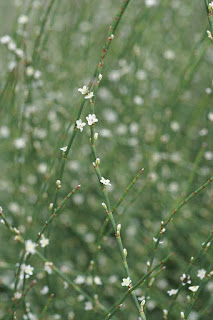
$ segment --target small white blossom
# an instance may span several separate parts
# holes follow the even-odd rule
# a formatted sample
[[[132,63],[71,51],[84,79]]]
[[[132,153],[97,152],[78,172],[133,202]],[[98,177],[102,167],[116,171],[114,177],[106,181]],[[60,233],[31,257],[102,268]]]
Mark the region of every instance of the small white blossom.
[[[94,283],[97,285],[102,285],[102,281],[101,281],[100,277],[96,276],[94,278]]]
[[[22,293],[17,291],[17,292],[14,293],[14,299],[17,300],[21,299],[22,295]]]
[[[207,31],[207,35],[209,39],[213,40],[213,37],[210,31],[208,29]]]
[[[45,237],[42,233],[41,237],[40,241],[39,241],[41,245],[42,248],[47,247],[45,246],[49,245],[49,239],[45,238]]]
[[[32,274],[33,276],[34,267],[30,266],[32,265],[27,265],[26,267],[25,265],[24,271],[26,274],[26,278],[29,278]]]
[[[182,282],[182,284],[183,286],[187,284],[191,284],[190,276],[185,274],[185,272],[180,278],[180,279]]]
[[[42,295],[46,295],[49,291],[49,290],[48,286],[44,286],[41,290],[40,292]]]
[[[212,1],[208,4],[208,8],[210,12],[211,11],[213,10],[213,1]]]
[[[37,245],[36,243],[32,242],[32,240],[27,240],[25,243],[25,248],[27,253],[34,254],[35,254],[36,250],[35,249]]]
[[[184,312],[181,311],[180,313],[181,317],[181,319],[185,319],[185,315]]]
[[[107,186],[111,186],[110,181],[109,179],[105,179],[103,176],[100,181],[101,183]]]
[[[0,43],[3,44],[7,44],[11,41],[11,37],[8,35],[4,35],[4,36],[0,38]]]
[[[24,24],[23,25],[28,23],[29,19],[28,16],[24,15],[21,15],[18,19],[18,23],[20,24]]]
[[[83,86],[83,88],[79,88],[78,91],[82,93],[84,96],[87,92],[88,94],[88,87],[87,86]]]
[[[61,147],[60,150],[64,152],[66,152],[67,148],[67,146],[63,146],[65,147]]]
[[[213,112],[209,112],[208,115],[208,119],[211,121],[213,121]]]
[[[206,272],[206,270],[204,269],[200,269],[199,271],[198,269],[197,278],[198,276],[201,280],[205,278]]]
[[[158,0],[145,0],[145,5],[148,7],[156,6],[158,4]]]
[[[94,93],[92,92],[90,92],[83,98],[87,99],[91,99],[94,95]]]
[[[98,122],[98,120],[95,114],[89,114],[86,118],[86,119],[88,123],[88,125],[92,125],[96,122]]]
[[[18,138],[14,140],[14,144],[15,148],[19,150],[25,148],[26,144],[26,142],[24,138]]]
[[[81,119],[80,119],[76,121],[77,129],[79,129],[82,133],[83,129],[83,128],[86,124],[84,121],[83,123]]]
[[[178,291],[178,289],[170,289],[172,290],[168,290],[167,293],[170,295],[168,296],[176,295]]]
[[[99,74],[98,78],[98,82],[100,82],[101,81],[103,77],[102,74]]]
[[[196,292],[198,290],[199,286],[191,286],[187,288],[193,292]]]
[[[121,285],[123,286],[127,286],[128,287],[131,283],[131,281],[130,277],[126,277],[128,278],[124,278],[122,279],[123,281]]]
[[[89,311],[93,309],[93,306],[91,302],[89,301],[85,302],[84,310],[85,309],[87,311]]]
[[[34,68],[32,66],[28,66],[26,69],[26,75],[29,77],[33,76],[34,72]]]
[[[52,274],[53,263],[51,262],[45,262],[44,270],[49,274]]]
[[[74,281],[74,283],[80,285],[84,283],[85,283],[85,277],[80,275],[78,275]]]
[[[15,52],[16,54],[19,58],[23,58],[24,57],[24,53],[23,50],[18,48],[18,50],[17,48]]]

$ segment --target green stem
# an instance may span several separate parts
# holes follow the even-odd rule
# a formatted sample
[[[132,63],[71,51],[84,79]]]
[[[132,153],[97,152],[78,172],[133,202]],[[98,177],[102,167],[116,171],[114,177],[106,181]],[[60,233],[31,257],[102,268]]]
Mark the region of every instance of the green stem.
[[[147,278],[149,278],[150,274],[152,274],[154,271],[159,269],[162,265],[166,263],[173,253],[171,253],[157,265],[151,270],[148,272],[141,278],[139,280],[135,285],[128,289],[128,290],[114,305],[108,312],[108,314],[105,319],[106,320],[107,320],[111,319],[114,314],[120,309],[122,304],[127,297],[128,297],[130,293],[134,292],[138,287],[144,283]]]
[[[206,251],[208,247],[208,243],[212,241],[213,239],[213,232],[211,232],[211,233],[208,237],[206,241],[202,244],[202,247],[193,259],[191,260],[189,265],[185,272],[186,274],[190,274],[191,270],[192,270],[193,266],[197,261]],[[175,296],[174,295],[174,300],[170,306],[168,310],[168,316],[171,312],[176,303],[176,301],[180,292],[183,287],[182,283],[181,283]]]
[[[178,205],[175,209],[171,211],[167,218],[163,221],[161,222],[160,231],[156,234],[155,238],[157,239],[155,243],[155,245],[152,251],[152,254],[150,260],[150,267],[148,267],[148,271],[152,266],[152,264],[156,253],[159,245],[160,240],[164,232],[164,230],[168,224],[172,221],[173,221],[175,214],[187,203],[191,200],[199,193],[209,185],[213,180],[213,175],[210,179],[196,190],[193,192]]]

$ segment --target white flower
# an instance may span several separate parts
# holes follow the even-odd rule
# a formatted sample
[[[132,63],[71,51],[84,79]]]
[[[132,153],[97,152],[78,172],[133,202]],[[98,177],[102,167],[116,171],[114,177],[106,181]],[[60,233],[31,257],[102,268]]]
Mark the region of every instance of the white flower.
[[[11,37],[8,35],[6,35],[0,38],[0,43],[3,44],[7,44],[11,41]]]
[[[28,66],[26,69],[26,75],[29,77],[33,76],[34,72],[34,68],[32,66]]]
[[[85,304],[84,308],[87,312],[88,311],[93,309],[93,306],[91,302],[89,301],[85,302]]]
[[[126,277],[128,278],[124,278],[122,279],[123,281],[121,285],[123,286],[127,286],[128,287],[131,283],[131,281],[130,277]]]
[[[208,115],[208,119],[211,121],[213,121],[213,112],[209,112]]]
[[[21,15],[18,19],[18,23],[20,24],[24,24],[23,25],[27,23],[29,19],[28,16],[24,15]]]
[[[83,88],[79,88],[78,91],[82,93],[84,96],[87,92],[88,94],[88,87],[87,86],[83,86]]]
[[[84,121],[83,123],[81,119],[80,119],[76,121],[77,129],[79,129],[82,133],[83,129],[83,128],[86,124]]]
[[[63,146],[65,147],[61,147],[60,150],[64,152],[66,152],[67,148],[67,146]]]
[[[102,281],[101,281],[100,277],[96,276],[94,278],[94,283],[97,285],[102,285]]]
[[[207,31],[207,35],[209,39],[213,39],[211,32],[208,30]]]
[[[45,262],[44,270],[49,274],[52,274],[53,263],[51,262]]]
[[[201,280],[205,278],[206,272],[206,270],[205,269],[202,269],[198,270],[197,278],[198,276]]]
[[[208,4],[208,8],[210,11],[213,10],[213,1]]]
[[[35,249],[37,245],[36,243],[32,242],[32,240],[27,240],[25,243],[25,248],[27,252],[28,253],[35,254],[36,250]]]
[[[42,295],[46,295],[49,291],[49,290],[48,286],[44,286],[41,290],[40,292]]]
[[[106,185],[111,186],[110,181],[109,179],[105,179],[103,176],[100,181],[102,184]]]
[[[89,114],[86,118],[86,119],[88,123],[88,125],[92,125],[96,122],[98,122],[98,120],[95,114]]]
[[[145,0],[145,5],[148,7],[156,6],[158,2],[158,0]]]
[[[99,74],[98,78],[98,82],[100,82],[101,81],[103,76],[101,75],[103,74]]]
[[[17,292],[14,293],[14,299],[17,300],[21,299],[22,295],[22,293],[17,291]]]
[[[89,92],[85,97],[85,99],[91,99],[94,95],[94,93],[93,92]]]
[[[185,272],[180,278],[180,279],[182,282],[183,287],[185,284],[191,284],[190,276],[185,274]]]
[[[19,58],[23,58],[24,57],[24,53],[23,50],[18,48],[18,50],[17,48],[15,52],[16,54]]]
[[[187,288],[193,292],[196,292],[198,290],[199,286],[191,286]]]
[[[49,239],[45,238],[45,237],[42,233],[40,243],[42,248],[47,247],[45,246],[49,245]]]
[[[74,281],[74,283],[79,285],[85,283],[85,277],[80,275],[78,275]]]
[[[168,290],[167,292],[169,295],[170,296],[175,295],[178,291],[178,289],[170,289],[172,290]]]
[[[34,267],[33,267],[29,265],[27,265],[26,267],[25,265],[24,271],[26,274],[26,278],[29,278],[32,274],[33,276]]]
[[[26,143],[25,139],[20,137],[21,138],[18,138],[14,140],[14,144],[15,148],[19,150],[20,149],[21,149],[25,148],[26,144]]]
[[[182,311],[180,312],[181,318],[181,319],[185,319],[184,311],[183,313]]]

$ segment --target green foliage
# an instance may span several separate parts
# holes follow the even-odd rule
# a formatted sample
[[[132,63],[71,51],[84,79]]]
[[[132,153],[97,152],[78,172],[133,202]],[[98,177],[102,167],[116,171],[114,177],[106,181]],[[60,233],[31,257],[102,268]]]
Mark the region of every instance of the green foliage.
[[[185,312],[185,320],[210,320],[212,316],[213,284],[211,273],[213,269],[212,229],[212,159],[213,110],[212,106],[213,80],[212,76],[213,54],[212,44],[206,33],[208,28],[212,33],[212,12],[208,11],[208,1],[143,1],[135,0],[119,1],[13,0],[0,2],[1,37],[0,52],[0,205],[3,209],[0,230],[0,319],[110,319],[109,312],[116,312],[111,319],[167,319],[165,309],[169,319],[181,319],[180,312]],[[37,250],[26,256],[24,241],[30,240],[38,243]],[[24,263],[33,266],[33,275],[20,280]],[[95,96],[88,100],[77,90],[86,84]],[[129,276],[132,281],[131,298],[126,287],[121,286],[122,279]],[[90,127],[85,117],[94,113],[99,121]],[[190,274],[191,282],[183,286],[180,278],[183,273]],[[48,246],[41,248],[41,232],[50,241]],[[76,127],[78,118],[87,123],[82,132]],[[169,296],[167,291],[180,288],[178,294]],[[111,186],[102,184],[100,178],[110,179]],[[207,270],[204,279],[196,275],[203,269]],[[200,286],[195,293],[189,290],[189,286]],[[52,262],[47,269],[51,274],[44,270],[45,262]],[[144,298],[146,302],[142,309],[140,302]],[[23,295],[14,299],[17,292]],[[44,285],[50,289],[45,293]],[[4,35],[11,35],[9,41]],[[67,145],[67,150],[59,150]],[[93,138],[97,131],[98,139]]]

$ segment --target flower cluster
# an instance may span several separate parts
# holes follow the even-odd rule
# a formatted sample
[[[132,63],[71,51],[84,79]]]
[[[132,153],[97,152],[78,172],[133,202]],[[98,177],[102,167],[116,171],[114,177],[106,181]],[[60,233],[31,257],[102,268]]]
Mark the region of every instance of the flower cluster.
[[[83,86],[83,88],[79,88],[78,91],[81,92],[82,95],[84,95],[84,98],[87,99],[91,99],[94,95],[94,93],[93,92],[89,92],[89,88],[87,86]]]

